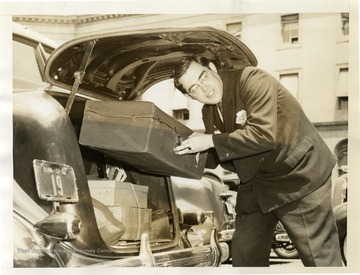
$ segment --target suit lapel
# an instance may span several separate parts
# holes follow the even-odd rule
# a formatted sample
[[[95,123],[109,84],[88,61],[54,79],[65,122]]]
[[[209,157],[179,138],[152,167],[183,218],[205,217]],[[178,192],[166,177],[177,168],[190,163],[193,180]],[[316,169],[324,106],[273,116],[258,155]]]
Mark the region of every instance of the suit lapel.
[[[233,132],[235,129],[235,119],[237,100],[236,101],[238,91],[237,90],[238,83],[237,78],[241,76],[237,75],[239,71],[225,71],[227,72],[219,73],[222,79],[223,83],[223,108],[224,128],[225,132]]]
[[[233,71],[218,72],[223,82],[223,90],[224,92],[222,101],[223,107],[223,120],[221,119],[216,105],[204,105],[204,115],[207,117],[204,117],[204,123],[206,124],[206,128],[209,129],[214,125],[219,131],[223,133],[227,132],[228,133],[232,132],[238,128],[235,123],[236,119],[236,114],[238,110],[244,109],[244,104],[240,97],[240,79],[242,70],[237,70]]]

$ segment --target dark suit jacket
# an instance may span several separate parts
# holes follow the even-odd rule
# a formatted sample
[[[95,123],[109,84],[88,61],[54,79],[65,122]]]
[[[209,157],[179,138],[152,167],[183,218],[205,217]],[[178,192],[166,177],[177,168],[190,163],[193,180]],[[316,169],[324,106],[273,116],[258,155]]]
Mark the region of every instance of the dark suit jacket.
[[[213,139],[218,158],[222,164],[230,164],[238,175],[242,183],[252,183],[259,205],[264,213],[271,211],[284,204],[305,196],[319,187],[328,179],[335,164],[335,158],[303,111],[296,99],[271,75],[256,67],[247,67],[243,70],[220,72],[224,87],[223,104],[223,124],[216,105],[203,105],[203,120],[205,125],[206,133],[213,133],[217,129],[222,133],[213,135]],[[246,111],[247,119],[244,125],[236,124],[236,114],[242,110]]]

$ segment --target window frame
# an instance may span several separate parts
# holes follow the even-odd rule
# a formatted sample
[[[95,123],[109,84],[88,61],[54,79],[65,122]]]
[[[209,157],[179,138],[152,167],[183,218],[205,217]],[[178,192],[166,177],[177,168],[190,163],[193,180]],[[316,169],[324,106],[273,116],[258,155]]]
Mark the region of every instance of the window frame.
[[[189,121],[190,119],[190,110],[187,108],[184,108],[180,109],[173,109],[172,112],[173,112],[172,116],[177,120],[181,122],[182,121]]]
[[[278,77],[279,82],[283,85],[281,82],[281,76],[288,75],[293,75],[297,74],[298,80],[298,85],[296,93],[291,91],[289,92],[299,101],[297,102],[301,102],[301,91],[302,81],[301,83],[302,76],[302,72],[300,68],[293,68],[295,69],[291,69],[281,70],[277,71]]]
[[[348,112],[349,108],[349,64],[345,63],[343,64],[338,64],[336,65],[335,74],[335,86],[336,106],[336,110],[344,112]],[[341,70],[346,69],[347,69],[347,84],[346,82],[347,87],[347,91],[348,92],[344,93],[339,92],[340,79],[341,71]]]
[[[335,78],[335,88],[336,86],[335,93],[337,98],[342,97],[348,97],[349,93],[349,85],[348,87],[349,81],[349,64],[345,63],[343,64],[338,64],[336,65]],[[343,70],[346,69],[347,71],[347,91],[348,92],[344,93],[339,92],[340,79],[341,71]]]
[[[278,49],[282,49],[297,48],[301,47],[301,39],[302,35],[301,28],[302,14],[300,13],[288,13],[284,14],[279,14],[278,19]],[[297,43],[284,43],[283,40],[283,29],[282,18],[285,16],[290,16],[293,15],[297,15],[298,17],[298,33],[297,37],[298,39]]]
[[[344,35],[343,30],[343,19],[342,21],[343,15],[345,13],[347,13],[349,18],[348,23],[348,28],[350,33],[350,16],[349,12],[342,12],[343,13],[339,13],[337,21],[338,38],[338,42],[348,42],[349,40],[349,33],[346,35]]]

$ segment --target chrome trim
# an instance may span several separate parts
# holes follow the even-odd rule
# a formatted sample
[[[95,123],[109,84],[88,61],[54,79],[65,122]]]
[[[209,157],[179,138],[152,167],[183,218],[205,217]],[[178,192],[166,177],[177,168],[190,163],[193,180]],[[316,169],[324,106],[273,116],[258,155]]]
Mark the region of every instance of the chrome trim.
[[[78,234],[79,234],[82,227],[82,223],[80,219],[75,215],[70,213],[62,212],[54,212],[47,217],[40,221],[35,224],[34,227],[40,234],[47,236],[51,238],[62,240],[72,240],[76,239]]]
[[[90,265],[92,266],[132,267],[150,266],[155,267],[182,267],[189,266],[187,267],[202,266],[220,266],[229,256],[229,246],[225,243],[219,243],[215,228],[212,232],[211,241],[210,245],[189,248],[157,253],[152,254],[149,244],[149,237],[145,232],[142,236],[141,241],[140,255],[112,261],[106,261],[100,264]]]
[[[220,242],[225,241],[231,241],[234,233],[235,231],[235,229],[224,229],[219,232],[220,237],[219,240]]]
[[[151,266],[151,267],[155,266],[155,260],[152,254],[152,253],[149,240],[150,239],[148,234],[147,233],[143,233],[141,237],[140,252],[139,256],[142,260],[145,266]]]

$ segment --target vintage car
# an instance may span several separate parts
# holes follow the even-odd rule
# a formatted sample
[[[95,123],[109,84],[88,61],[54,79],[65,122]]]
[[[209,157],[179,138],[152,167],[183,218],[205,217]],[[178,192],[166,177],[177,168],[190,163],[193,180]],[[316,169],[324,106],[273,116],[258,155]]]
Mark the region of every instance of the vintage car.
[[[58,45],[57,43],[46,37],[32,30],[14,22],[12,24],[12,31],[13,35],[12,39],[13,55],[13,87],[14,91],[40,90],[45,89],[48,85],[45,78],[44,71],[46,60]]]
[[[211,233],[209,228],[216,228],[219,233],[219,241],[228,243],[230,249],[233,234],[235,230],[235,216],[236,192],[229,190],[227,185],[212,171],[207,169],[201,179],[191,179],[180,177],[171,177],[172,185],[177,205],[183,213],[198,213],[198,220],[204,219],[204,222],[199,223],[192,226],[184,227],[183,231],[192,242],[197,242],[201,244],[208,242]],[[231,250],[230,252],[226,263],[231,263]]]
[[[348,193],[347,195],[348,185],[348,166],[346,165],[340,167],[339,172],[339,177],[335,180],[334,185],[332,203],[335,217],[338,229],[339,234],[339,238],[342,258],[345,265],[347,264],[347,201]]]
[[[233,229],[226,231],[233,221],[219,227],[211,207],[205,210],[197,208],[182,210],[173,190],[177,188],[174,177],[196,179],[189,193],[201,188],[196,182],[203,179],[207,153],[185,156],[175,156],[171,149],[182,139],[190,135],[192,131],[161,111],[152,103],[140,101],[142,94],[154,84],[172,78],[174,66],[185,56],[201,55],[216,63],[221,70],[258,64],[255,57],[243,43],[226,32],[206,27],[188,29],[161,29],[103,33],[75,39],[64,44],[52,51],[56,46],[28,32],[24,34],[14,29],[14,41],[30,47],[36,64],[32,70],[39,72],[41,86],[37,86],[35,76],[28,81],[14,76],[13,121],[14,267],[141,266],[218,266],[229,258],[229,248],[227,242]],[[230,194],[222,194],[223,201],[229,204]],[[206,227],[207,234],[196,234],[200,231],[198,226]],[[14,47],[14,58],[20,57]]]

